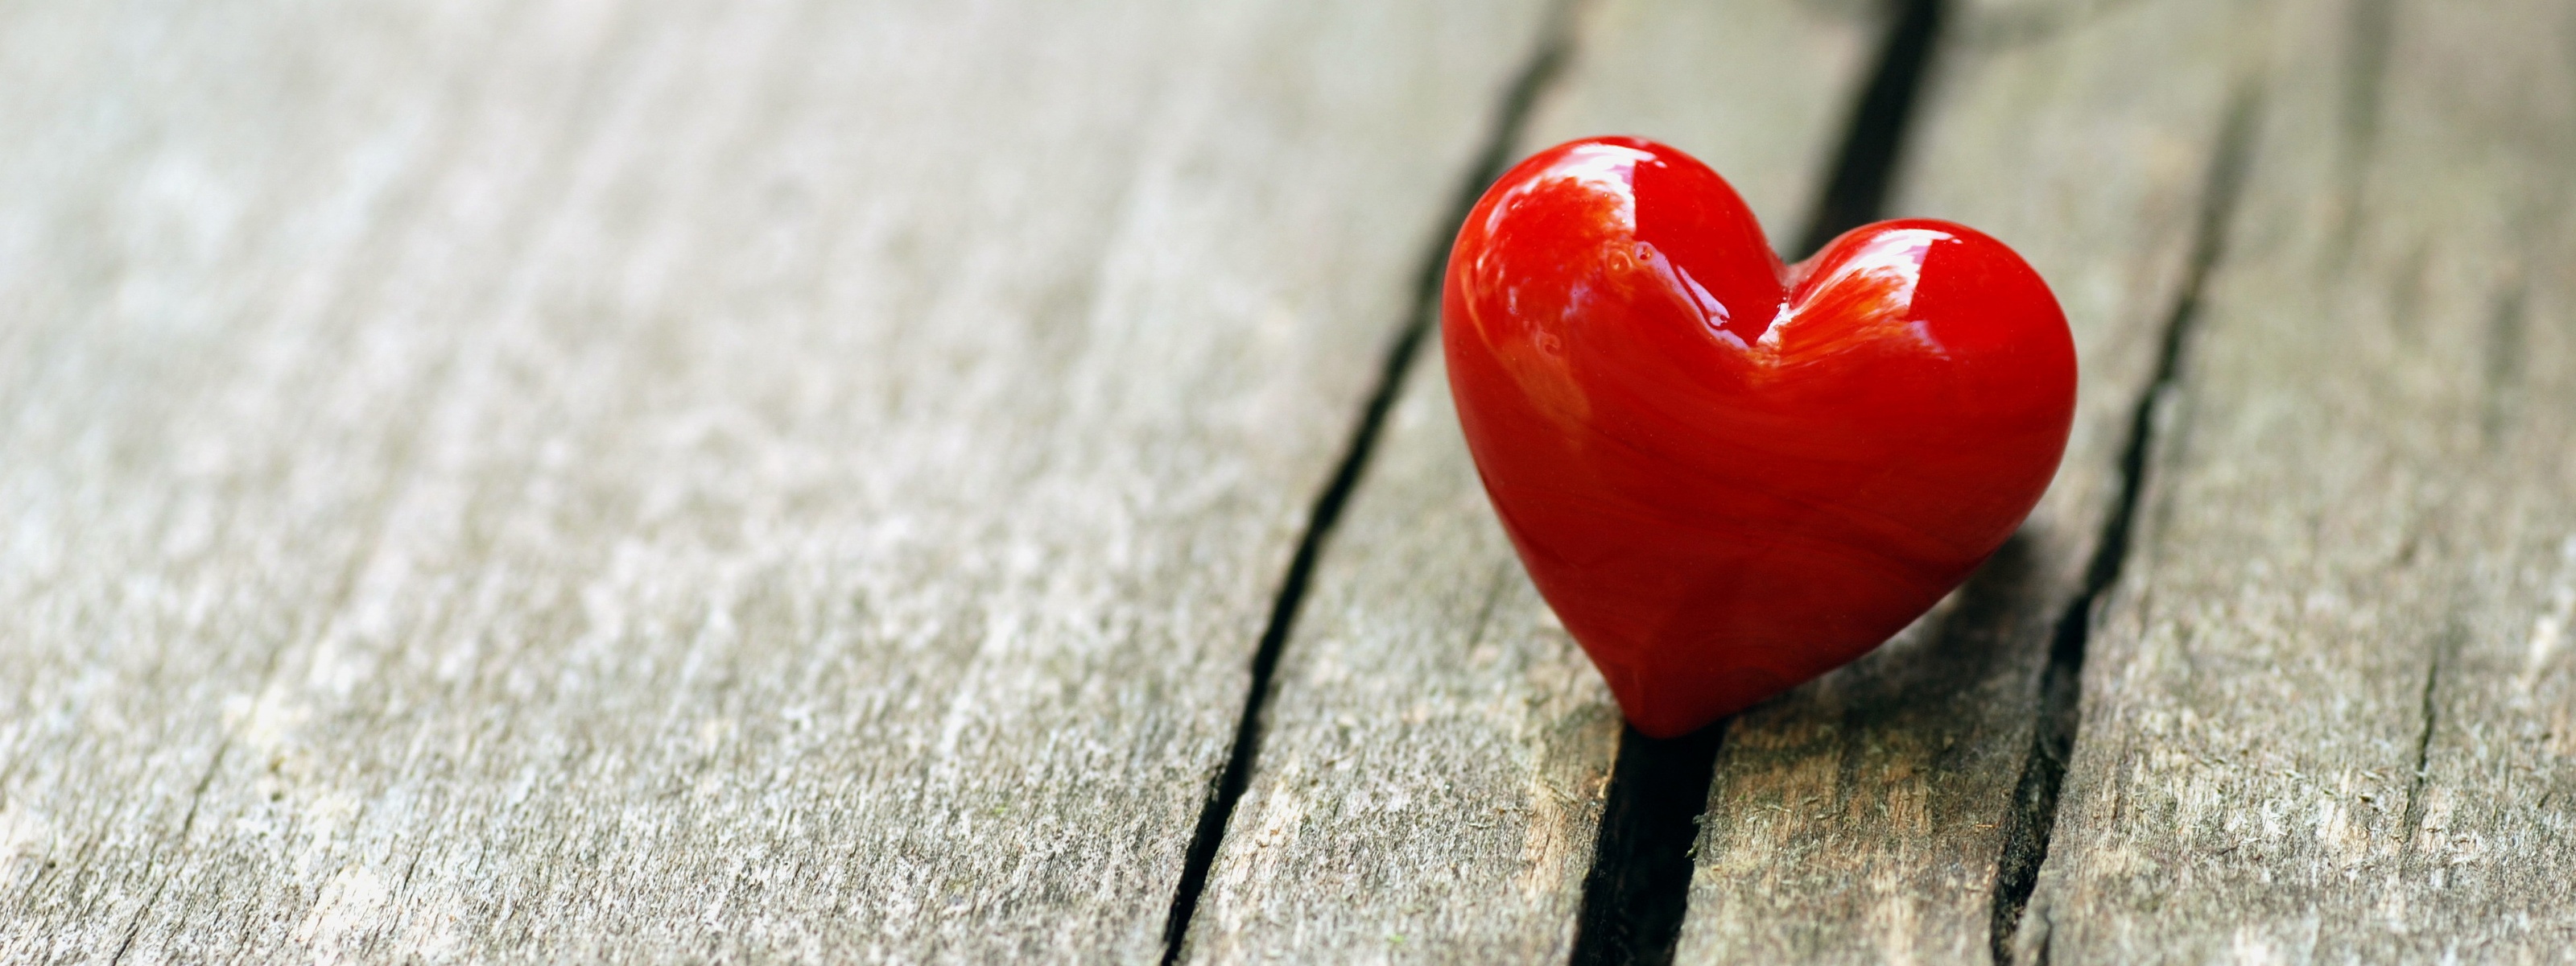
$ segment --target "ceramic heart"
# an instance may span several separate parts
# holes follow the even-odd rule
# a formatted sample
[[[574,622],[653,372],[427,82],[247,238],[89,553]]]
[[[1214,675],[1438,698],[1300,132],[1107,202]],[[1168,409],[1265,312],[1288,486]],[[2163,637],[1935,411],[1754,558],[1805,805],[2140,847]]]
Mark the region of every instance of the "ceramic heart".
[[[1488,494],[1536,586],[1606,677],[1627,716],[1643,733],[1664,738],[1689,732],[1858,657],[1925,612],[2002,544],[2046,490],[2068,439],[2076,384],[2075,352],[2061,311],[2039,275],[2000,242],[1959,225],[1927,220],[1884,221],[1845,233],[1808,261],[1784,267],[1748,208],[1715,172],[1678,150],[1643,140],[1600,137],[1557,146],[1520,163],[1485,193],[1459,232],[1445,278],[1443,343],[1458,416]]]

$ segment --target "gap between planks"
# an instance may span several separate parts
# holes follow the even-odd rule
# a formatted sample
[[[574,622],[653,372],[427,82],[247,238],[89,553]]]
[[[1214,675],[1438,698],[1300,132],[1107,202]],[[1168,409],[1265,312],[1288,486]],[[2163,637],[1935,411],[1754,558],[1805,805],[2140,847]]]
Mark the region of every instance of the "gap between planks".
[[[1994,962],[2010,963],[2015,938],[2049,849],[2065,775],[2077,735],[2082,671],[2098,602],[2119,579],[2130,552],[2149,454],[2155,449],[2159,403],[2176,384],[2207,279],[2222,257],[2227,227],[2239,196],[2259,107],[2258,86],[2248,82],[2235,95],[2208,166],[2184,277],[2163,323],[2153,375],[2133,403],[2120,458],[2118,488],[2078,593],[2060,614],[2042,676],[2032,738],[2013,796],[2003,850],[1996,867],[1990,934]]]
[[[1454,232],[1487,187],[1516,160],[1512,153],[1535,105],[1560,75],[1576,44],[1576,26],[1590,0],[1556,0],[1545,19],[1534,51],[1504,91],[1492,123],[1449,208],[1438,224],[1417,270],[1412,307],[1385,352],[1374,387],[1357,420],[1339,464],[1314,503],[1250,665],[1244,705],[1227,760],[1206,800],[1184,860],[1164,934],[1163,964],[1177,964],[1230,821],[1247,788],[1259,753],[1262,720],[1277,668],[1323,548],[1359,480],[1423,341],[1436,327],[1441,286]]]
[[[1723,719],[1691,735],[1659,741],[1623,726],[1592,865],[1587,878],[1571,961],[1578,966],[1672,963],[1686,915],[1694,866],[1692,854],[1729,721]],[[1895,0],[1886,34],[1868,82],[1855,103],[1827,180],[1792,257],[1805,257],[1844,232],[1879,219],[1938,45],[1949,0]]]

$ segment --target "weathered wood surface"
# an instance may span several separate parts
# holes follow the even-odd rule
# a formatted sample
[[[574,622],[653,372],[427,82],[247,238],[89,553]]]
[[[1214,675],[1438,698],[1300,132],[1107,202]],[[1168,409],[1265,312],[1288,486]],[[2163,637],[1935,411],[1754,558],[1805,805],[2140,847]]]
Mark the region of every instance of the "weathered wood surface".
[[[1872,655],[1731,721],[1717,762],[1678,961],[1960,962],[1989,960],[1999,868],[2015,833],[2016,795],[2041,711],[2042,679],[2063,613],[2077,602],[2118,494],[2133,410],[2153,378],[2163,334],[2188,282],[2197,219],[2226,124],[2245,16],[2231,0],[2152,0],[2136,3],[1968,3],[1950,12],[1891,214],[1941,217],[1973,225],[2014,245],[2051,282],[2075,335],[2082,373],[2074,435],[2051,489],[2021,531],[1961,592]]]
[[[1458,431],[1436,343],[1416,357],[1373,460],[1333,535],[1278,670],[1253,779],[1232,820],[1187,949],[1192,960],[1243,961],[1285,949],[1312,961],[1563,962],[1570,949],[1620,725],[1605,685],[1539,598],[1494,519]],[[1644,132],[1694,152],[1727,174],[1770,225],[1794,225],[1804,214],[1880,23],[1870,10],[1777,0],[1698,3],[1616,0],[1583,12],[1573,62],[1537,105],[1512,157],[1587,133]]]
[[[1287,564],[1400,325],[1420,311],[1416,273],[1550,21],[1539,0],[1494,4],[244,4],[137,2],[0,9],[0,488],[0,961],[1151,959]],[[2076,434],[2057,482],[2022,534],[1959,595],[1875,654],[1727,725],[1678,949],[1681,961],[1985,961],[2036,961],[2565,960],[2576,936],[2576,261],[2576,8],[2546,0],[1964,0],[1952,6],[1891,213],[1966,220],[2024,250],[2066,304],[2085,368]],[[1558,961],[1570,944],[1619,728],[1606,692],[1512,562],[1456,435],[1435,350],[1417,357],[1284,646],[1251,772],[1182,952],[1190,959]],[[1516,147],[1620,130],[1672,140],[1725,170],[1785,245],[1813,204],[1884,10],[1859,0],[1597,1]],[[2077,727],[2060,809],[2025,770]]]
[[[1224,4],[18,4],[0,23],[0,605],[0,961],[1043,959],[1152,959],[1202,797],[1227,754],[1251,652],[1304,519],[1413,295],[1412,272],[1539,23],[1538,4]]]
[[[2576,948],[2576,665],[2568,657],[2576,591],[2576,186],[2576,7],[2548,0],[2294,4],[2280,15],[2246,187],[2183,358],[2183,377],[2163,405],[2133,562],[2102,621],[2085,668],[2082,724],[2054,846],[2016,958],[2062,962],[2357,961],[2566,962]]]

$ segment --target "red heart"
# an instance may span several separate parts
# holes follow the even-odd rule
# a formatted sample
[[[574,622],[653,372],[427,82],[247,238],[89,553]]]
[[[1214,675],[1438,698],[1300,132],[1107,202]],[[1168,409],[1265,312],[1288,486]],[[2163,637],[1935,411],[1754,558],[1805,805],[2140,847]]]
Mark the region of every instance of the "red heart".
[[[1537,587],[1604,674],[1631,723],[1651,737],[1685,734],[1858,657],[1925,612],[2001,545],[2040,498],[2062,454],[2072,420],[2077,361],[2062,313],[2040,276],[2002,243],[1960,225],[1928,220],[1885,221],[1845,233],[1808,261],[1784,267],[1741,198],[1715,172],[1677,149],[1633,138],[1596,138],[1559,145],[1518,164],[1486,192],[1459,231],[1445,277],[1443,342],[1459,420],[1490,498]]]

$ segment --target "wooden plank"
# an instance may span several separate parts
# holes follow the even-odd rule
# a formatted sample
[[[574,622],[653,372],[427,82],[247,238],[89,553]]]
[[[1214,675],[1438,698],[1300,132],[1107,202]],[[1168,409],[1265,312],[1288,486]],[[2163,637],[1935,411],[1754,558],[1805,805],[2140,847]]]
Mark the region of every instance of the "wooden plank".
[[[1254,774],[1222,847],[1186,951],[1193,961],[1245,961],[1290,948],[1307,960],[1562,962],[1570,950],[1619,726],[1607,689],[1531,587],[1491,512],[1458,431],[1436,345],[1416,359],[1377,451],[1325,556],[1280,663]],[[1538,108],[1514,156],[1581,135],[1626,132],[1656,137],[1693,152],[1726,174],[1776,231],[1795,232],[1877,30],[1872,11],[1768,0],[1709,3],[1615,0],[1588,12],[1569,74]]]
[[[1540,20],[1538,4],[558,3],[11,5],[1,28],[0,403],[0,960],[1152,959],[1185,847],[1233,732],[1248,660],[1307,512],[1413,294],[1411,273]]]
[[[2063,613],[2082,602],[2086,573],[2117,500],[2132,412],[2154,376],[2161,338],[2187,279],[2196,222],[2244,47],[2242,5],[2224,0],[2161,0],[2127,4],[1963,3],[1950,12],[1891,214],[1943,217],[1975,226],[2012,244],[2051,282],[2075,335],[2081,366],[2077,421],[2057,479],[2023,528],[1963,589],[1876,653],[1730,722],[1710,793],[1677,961],[1982,962],[1991,958],[2001,864],[2016,838],[2017,794],[2042,709],[2042,681]]]
[[[2576,583],[2576,335],[2576,143],[2576,8],[2544,0],[2484,3],[2298,3],[2283,15],[2245,195],[2202,307],[2179,387],[2165,400],[2133,562],[2101,624],[2085,668],[2082,725],[2056,838],[2018,955],[2023,961],[2564,961],[2576,937],[2576,676],[2566,651]]]

